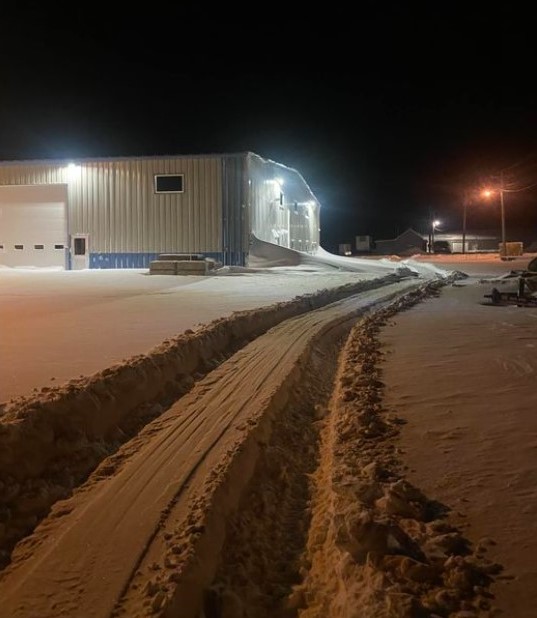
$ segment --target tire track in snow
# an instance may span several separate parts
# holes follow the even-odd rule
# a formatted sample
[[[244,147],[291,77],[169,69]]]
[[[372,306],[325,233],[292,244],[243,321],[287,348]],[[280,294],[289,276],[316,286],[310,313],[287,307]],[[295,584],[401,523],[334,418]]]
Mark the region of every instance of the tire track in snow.
[[[286,321],[255,340],[218,368],[145,431],[138,448],[114,475],[84,487],[69,500],[58,504],[44,523],[14,554],[14,562],[0,577],[1,616],[20,618],[33,616],[103,618],[122,613],[117,604],[122,595],[131,616],[162,612],[179,597],[171,579],[154,594],[146,595],[153,574],[166,571],[166,565],[151,561],[151,546],[165,525],[170,529],[170,514],[174,523],[195,521],[204,514],[196,511],[195,493],[206,501],[210,492],[215,492],[218,486],[212,471],[224,470],[233,464],[233,457],[242,447],[255,425],[270,408],[281,404],[281,389],[289,375],[295,370],[314,339],[335,324],[349,321],[353,316],[419,285],[414,281],[403,281],[344,300]],[[190,608],[199,607],[203,587],[211,581],[215,567],[210,566],[181,601],[187,617]],[[202,526],[190,535],[192,544],[208,533]],[[187,561],[167,569],[179,574],[190,566]],[[216,534],[215,559],[223,539]],[[223,508],[223,517],[234,505]],[[247,476],[242,479],[243,487],[248,481]]]

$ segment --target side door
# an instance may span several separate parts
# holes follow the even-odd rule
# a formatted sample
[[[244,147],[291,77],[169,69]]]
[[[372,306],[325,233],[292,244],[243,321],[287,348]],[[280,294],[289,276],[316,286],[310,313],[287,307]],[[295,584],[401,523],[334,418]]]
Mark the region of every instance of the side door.
[[[81,270],[89,268],[89,234],[75,234],[71,236],[71,266],[72,270]]]

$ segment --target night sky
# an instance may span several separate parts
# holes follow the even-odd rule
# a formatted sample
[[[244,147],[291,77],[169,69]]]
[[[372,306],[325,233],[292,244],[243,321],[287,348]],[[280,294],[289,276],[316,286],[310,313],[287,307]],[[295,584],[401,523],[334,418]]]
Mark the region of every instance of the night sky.
[[[146,5],[141,12],[132,4],[118,10],[113,4],[72,5],[54,9],[49,3],[27,3],[25,8],[4,9],[0,23],[0,160],[252,151],[300,170],[322,203],[322,242],[329,250],[361,233],[388,239],[410,227],[426,232],[432,216],[442,221],[441,231],[461,230],[462,192],[494,179],[504,168],[507,186],[517,189],[537,183],[537,59],[533,43],[532,18],[519,7],[450,10],[438,6],[427,14],[385,4],[362,3],[346,10],[324,7],[331,14],[297,19],[289,5],[251,4],[251,16],[244,8],[218,15],[207,5],[196,12],[183,3]],[[508,240],[537,239],[537,191],[530,189],[506,195]],[[500,233],[499,202],[474,199],[468,208],[469,229]]]

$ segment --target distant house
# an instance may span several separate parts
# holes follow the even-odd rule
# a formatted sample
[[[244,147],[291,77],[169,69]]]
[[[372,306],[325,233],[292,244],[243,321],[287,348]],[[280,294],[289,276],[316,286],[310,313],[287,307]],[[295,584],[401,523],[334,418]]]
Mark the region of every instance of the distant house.
[[[467,233],[465,237],[465,252],[475,252],[498,251],[500,239],[497,235],[488,234],[490,235],[481,234]],[[462,233],[458,232],[454,233],[435,233],[435,246],[438,241],[448,245],[451,253],[462,253],[463,249],[463,244]]]
[[[427,248],[427,244],[426,239],[412,228],[409,228],[394,239],[386,240],[376,240],[374,253],[384,255],[410,255],[418,253],[424,253]]]
[[[432,238],[428,235],[423,235],[410,228],[394,239],[376,241],[374,253],[384,255],[410,255],[429,251]],[[465,253],[477,252],[498,251],[499,236],[491,234],[483,234],[467,233],[465,237]],[[434,236],[434,246],[433,253],[462,253],[463,249],[462,232],[443,233],[436,232]]]

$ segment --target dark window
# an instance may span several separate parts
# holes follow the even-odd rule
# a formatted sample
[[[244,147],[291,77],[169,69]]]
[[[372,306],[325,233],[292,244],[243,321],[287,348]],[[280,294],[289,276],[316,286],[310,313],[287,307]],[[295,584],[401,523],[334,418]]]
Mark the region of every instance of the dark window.
[[[4,249],[4,245],[2,244],[0,244],[0,250],[3,250]]]
[[[24,246],[23,248],[23,245],[14,245],[14,248],[17,250],[23,250]]]
[[[34,244],[34,249],[38,250],[42,250],[44,249],[44,245],[40,244],[36,244],[35,246]]]
[[[74,254],[77,255],[85,255],[86,253],[86,239],[84,238],[75,238],[74,241]]]
[[[155,175],[155,193],[180,193],[184,191],[183,184],[184,175]]]
[[[64,245],[62,244],[55,244],[54,247],[56,249],[64,249]]]

